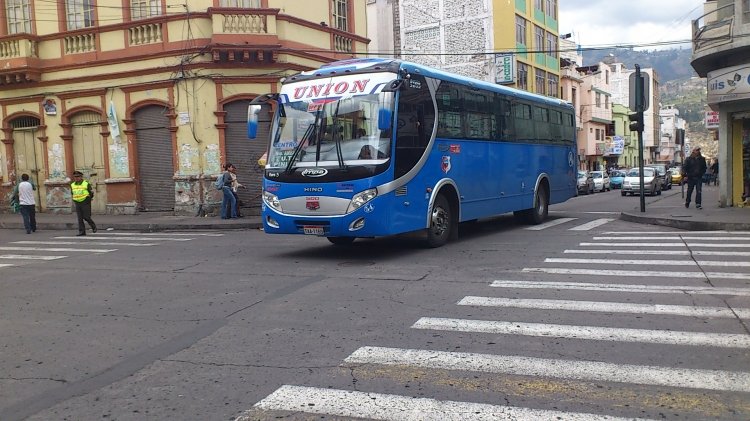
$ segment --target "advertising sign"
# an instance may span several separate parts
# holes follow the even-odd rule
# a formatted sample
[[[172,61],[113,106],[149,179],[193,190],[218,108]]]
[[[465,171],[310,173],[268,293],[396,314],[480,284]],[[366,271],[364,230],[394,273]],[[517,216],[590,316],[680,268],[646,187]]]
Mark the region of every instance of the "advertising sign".
[[[727,101],[737,100],[750,98],[750,65],[741,65],[739,66],[730,67],[708,72],[707,77],[707,100],[709,104],[714,104]]]
[[[621,136],[614,136],[613,138],[611,154],[616,155],[622,155],[624,152],[624,138]]]
[[[516,70],[515,69],[515,60],[513,54],[495,54],[495,63],[496,69],[495,82],[499,84],[513,84],[515,81]]]
[[[706,111],[705,116],[705,127],[708,129],[718,129],[719,127],[719,112],[717,111]]]

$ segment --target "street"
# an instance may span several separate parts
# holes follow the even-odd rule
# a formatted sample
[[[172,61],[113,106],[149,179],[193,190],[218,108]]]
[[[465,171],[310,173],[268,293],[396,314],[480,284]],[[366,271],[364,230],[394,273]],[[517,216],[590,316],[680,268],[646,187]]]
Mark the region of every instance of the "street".
[[[619,210],[638,206],[638,197],[624,197],[617,190],[576,198],[551,208],[549,222],[538,226],[518,225],[510,214],[461,226],[461,239],[438,249],[424,249],[416,235],[360,240],[347,247],[333,246],[321,237],[269,236],[258,230],[145,233],[102,231],[82,238],[65,231],[0,231],[1,324],[0,420],[167,420],[226,420],[309,419],[357,417],[375,419],[615,419],[702,419],[741,420],[750,418],[750,269],[750,232],[690,232],[618,221]]]

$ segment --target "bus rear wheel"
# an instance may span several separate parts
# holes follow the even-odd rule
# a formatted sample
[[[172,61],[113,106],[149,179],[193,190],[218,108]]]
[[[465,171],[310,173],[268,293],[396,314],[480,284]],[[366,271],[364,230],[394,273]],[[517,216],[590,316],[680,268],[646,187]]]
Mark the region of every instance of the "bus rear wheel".
[[[450,204],[443,194],[437,196],[432,208],[430,215],[430,225],[427,231],[427,246],[434,248],[439,247],[447,243],[451,232],[453,223]]]
[[[353,243],[356,237],[327,237],[328,241],[335,245],[348,245]]]
[[[548,217],[549,197],[545,186],[540,186],[538,190],[536,191],[532,208],[521,211],[514,212],[514,216],[521,222],[531,224],[540,224]]]

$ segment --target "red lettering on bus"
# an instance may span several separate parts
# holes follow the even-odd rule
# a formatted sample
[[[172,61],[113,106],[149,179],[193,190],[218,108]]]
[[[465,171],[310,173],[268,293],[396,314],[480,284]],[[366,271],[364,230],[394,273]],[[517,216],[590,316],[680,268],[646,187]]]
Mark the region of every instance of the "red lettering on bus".
[[[333,83],[328,83],[325,87],[325,89],[323,93],[324,96],[328,96],[330,94],[331,90],[333,87],[334,86]]]
[[[295,88],[294,94],[294,98],[297,99],[301,99],[304,95],[307,88],[306,86],[301,86],[303,87],[299,87]]]
[[[317,85],[313,86],[310,86],[310,88],[307,96],[308,98],[319,97],[323,88],[324,85]]]
[[[345,82],[340,82],[335,86],[334,91],[335,93],[340,95],[346,93],[347,90],[348,92],[349,87],[349,83]]]
[[[350,92],[351,93],[353,94],[358,93],[364,93],[366,88],[366,86],[369,82],[369,78],[368,80],[361,80],[355,81]]]

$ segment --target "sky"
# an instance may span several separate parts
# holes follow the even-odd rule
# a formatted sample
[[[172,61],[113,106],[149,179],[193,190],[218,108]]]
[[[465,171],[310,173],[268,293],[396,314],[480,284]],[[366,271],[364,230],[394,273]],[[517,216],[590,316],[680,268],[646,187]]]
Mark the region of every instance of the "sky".
[[[646,49],[680,48],[679,44],[667,45],[654,45],[658,44],[668,44],[673,41],[688,41],[681,47],[689,49],[692,35],[692,21],[703,15],[704,0],[559,0],[559,35],[573,33],[572,40],[583,47],[622,45],[642,46]]]

